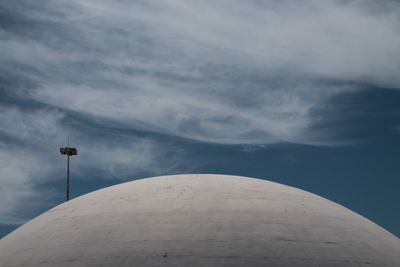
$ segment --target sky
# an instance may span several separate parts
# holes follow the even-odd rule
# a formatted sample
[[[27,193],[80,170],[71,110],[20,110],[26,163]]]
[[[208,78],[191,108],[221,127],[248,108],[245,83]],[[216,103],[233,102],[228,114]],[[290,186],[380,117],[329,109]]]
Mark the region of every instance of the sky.
[[[76,197],[103,187],[150,176],[185,173],[212,173],[238,175],[261,178],[300,188],[338,203],[366,217],[396,235],[400,237],[400,2],[393,0],[263,0],[171,0],[167,1],[139,0],[65,0],[55,1],[3,0],[0,4],[0,238],[22,224],[64,201],[65,191],[66,158],[59,154],[59,148],[66,145],[69,136],[70,145],[77,147],[79,155],[71,159],[71,195]]]

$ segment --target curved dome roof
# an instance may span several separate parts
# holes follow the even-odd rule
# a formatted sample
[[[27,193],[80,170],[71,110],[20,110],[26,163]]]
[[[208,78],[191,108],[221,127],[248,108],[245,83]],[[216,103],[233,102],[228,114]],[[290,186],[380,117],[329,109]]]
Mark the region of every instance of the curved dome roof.
[[[85,195],[51,209],[21,227],[0,241],[0,266],[199,266],[279,266],[284,267],[337,266],[400,267],[400,240],[372,222],[341,206],[318,196],[301,190],[264,180],[234,176],[214,175],[173,175],[139,180],[110,187]]]

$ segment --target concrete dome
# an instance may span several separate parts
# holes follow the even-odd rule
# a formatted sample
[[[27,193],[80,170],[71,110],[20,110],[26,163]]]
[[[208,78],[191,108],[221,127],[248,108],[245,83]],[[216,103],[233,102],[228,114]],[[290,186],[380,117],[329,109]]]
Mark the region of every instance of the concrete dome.
[[[357,266],[380,267],[387,266],[400,267],[400,240],[372,222],[341,206],[313,194],[297,189],[264,180],[234,176],[212,175],[175,175],[138,180],[114,186],[85,195],[51,209],[21,227],[0,241],[0,266],[159,266],[264,266],[298,267]]]

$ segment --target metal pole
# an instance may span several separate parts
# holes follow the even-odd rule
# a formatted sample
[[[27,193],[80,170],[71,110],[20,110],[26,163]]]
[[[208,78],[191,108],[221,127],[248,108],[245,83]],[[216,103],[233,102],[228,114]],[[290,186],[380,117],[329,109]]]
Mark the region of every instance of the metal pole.
[[[70,184],[69,169],[69,161],[70,157],[71,156],[67,155],[67,188],[66,197],[66,201],[69,201],[69,190]]]
[[[70,164],[70,156],[77,155],[78,155],[78,152],[76,148],[72,147],[61,147],[60,149],[60,153],[63,155],[67,155],[67,170],[66,193],[66,201],[69,201],[70,197],[70,170],[69,172]]]

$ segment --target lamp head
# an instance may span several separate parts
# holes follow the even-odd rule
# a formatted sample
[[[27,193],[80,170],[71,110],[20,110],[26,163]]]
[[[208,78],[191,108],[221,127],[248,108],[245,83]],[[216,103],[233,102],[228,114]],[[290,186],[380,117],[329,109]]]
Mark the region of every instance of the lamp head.
[[[77,155],[78,153],[77,149],[72,147],[63,147],[61,148],[60,149],[60,153],[64,155],[70,156]]]

